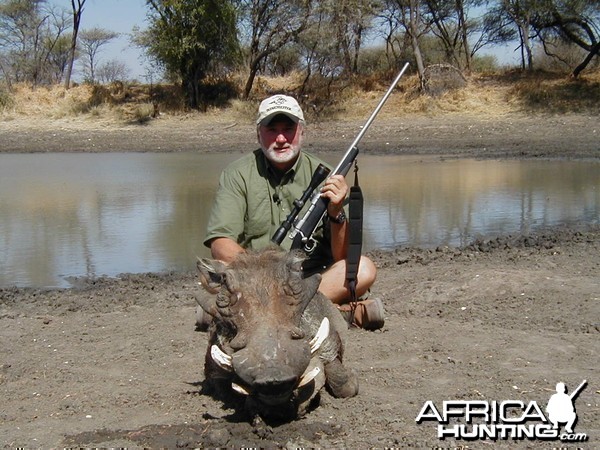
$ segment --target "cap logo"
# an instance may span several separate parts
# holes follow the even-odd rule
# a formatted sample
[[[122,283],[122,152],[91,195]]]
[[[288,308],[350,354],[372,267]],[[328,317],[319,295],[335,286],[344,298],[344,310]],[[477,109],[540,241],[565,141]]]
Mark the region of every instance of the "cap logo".
[[[279,105],[286,103],[286,99],[283,97],[277,97],[270,103],[274,104],[272,103]]]

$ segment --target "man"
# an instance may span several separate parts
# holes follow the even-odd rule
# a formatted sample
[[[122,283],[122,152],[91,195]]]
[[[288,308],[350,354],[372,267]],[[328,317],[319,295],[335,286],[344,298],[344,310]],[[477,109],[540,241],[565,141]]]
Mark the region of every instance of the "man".
[[[293,208],[293,201],[299,198],[307,187],[315,170],[322,161],[302,150],[305,122],[302,109],[294,98],[283,95],[275,95],[260,103],[257,121],[257,136],[260,148],[232,163],[221,174],[204,244],[209,247],[213,258],[229,263],[240,253],[248,249],[258,250],[271,245],[271,238]],[[302,265],[306,276],[321,271],[322,277],[319,290],[334,303],[346,316],[351,309],[349,302],[350,294],[345,282],[348,225],[344,211],[344,204],[349,190],[344,177],[339,174],[328,178],[320,189],[320,195],[328,201],[326,217],[313,236],[317,242],[316,248]],[[367,329],[376,329],[383,326],[383,306],[379,298],[355,302],[354,324]],[[363,256],[360,263],[356,291],[357,297],[365,294],[376,279],[376,268],[371,260]],[[286,237],[280,246],[289,251],[292,241]]]
[[[559,429],[559,423],[566,423],[565,432],[571,434],[573,433],[573,427],[577,418],[572,397],[566,393],[566,387],[564,383],[560,382],[556,384],[556,393],[552,395],[548,402],[546,410],[548,413],[548,417],[553,425],[553,429]]]

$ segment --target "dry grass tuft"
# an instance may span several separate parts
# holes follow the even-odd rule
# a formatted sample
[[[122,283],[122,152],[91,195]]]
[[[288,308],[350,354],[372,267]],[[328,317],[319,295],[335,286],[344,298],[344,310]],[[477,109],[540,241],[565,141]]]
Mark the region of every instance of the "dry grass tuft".
[[[261,100],[269,96],[277,93],[292,94],[298,93],[302,85],[302,81],[303,75],[298,72],[294,72],[282,77],[266,77],[260,76],[256,78],[253,89],[252,96],[258,100]]]
[[[541,74],[535,77],[524,77],[512,84],[508,92],[509,99],[518,99],[526,110],[537,112],[558,113],[600,113],[600,73],[586,74],[577,79],[565,79],[546,74]]]
[[[516,105],[508,101],[508,87],[501,84],[493,85],[482,83],[476,78],[471,78],[465,86],[457,89],[449,89],[439,95],[434,96],[421,94],[419,88],[419,80],[415,74],[401,80],[399,87],[397,87],[380,113],[382,117],[399,117],[411,115],[422,115],[455,114],[499,116],[514,112],[520,108]],[[386,86],[379,91],[371,92],[353,91],[343,104],[342,116],[350,118],[367,117],[381,99]]]
[[[90,95],[90,86],[79,86],[69,90],[65,90],[62,86],[41,87],[33,89],[23,84],[17,84],[13,89],[11,107],[4,109],[3,114],[6,115],[26,116],[31,117],[35,116],[47,118],[62,118],[86,113],[90,111],[90,106],[88,102]]]

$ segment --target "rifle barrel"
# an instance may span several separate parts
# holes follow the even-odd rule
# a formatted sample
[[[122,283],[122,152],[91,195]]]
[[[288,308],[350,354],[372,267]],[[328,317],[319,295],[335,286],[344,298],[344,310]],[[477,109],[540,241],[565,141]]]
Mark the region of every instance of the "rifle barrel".
[[[407,61],[401,70],[388,89],[371,115],[367,121],[350,146],[348,151],[349,151],[356,147],[372,123],[392,92],[402,77],[409,65]],[[337,166],[332,173],[335,174],[340,174],[341,172],[344,161],[347,158],[342,158],[341,162]]]
[[[317,193],[313,193],[310,203],[310,207],[300,219],[296,221],[296,217],[299,212],[294,212],[294,228],[288,236],[293,239],[292,248],[299,248],[303,247],[309,254],[314,248],[314,240],[312,240],[312,235],[325,213],[327,208],[327,202]],[[340,161],[336,168],[332,171],[331,175],[346,175],[357,156],[359,151],[357,146],[360,141],[383,106],[408,67],[409,63],[405,63],[403,67],[388,89],[385,94]],[[272,241],[279,244],[290,227],[284,222],[273,236]],[[287,222],[291,221],[292,217],[288,217]]]
[[[569,395],[570,399],[573,400],[587,384],[587,380],[583,380],[581,384]]]

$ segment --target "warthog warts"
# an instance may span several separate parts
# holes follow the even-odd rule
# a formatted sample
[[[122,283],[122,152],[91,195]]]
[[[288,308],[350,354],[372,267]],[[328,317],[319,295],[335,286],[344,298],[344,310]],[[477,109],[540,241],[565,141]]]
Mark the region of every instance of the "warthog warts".
[[[198,264],[200,283],[210,295],[201,294],[196,297],[201,307],[215,318],[209,332],[209,340],[205,360],[205,377],[207,382],[218,390],[234,391],[246,397],[245,405],[252,418],[274,418],[287,420],[304,415],[309,407],[317,403],[319,392],[324,385],[334,397],[350,397],[358,394],[358,381],[356,375],[342,364],[343,346],[340,334],[347,332],[347,325],[333,304],[318,291],[321,275],[303,278],[301,268],[303,259],[299,253],[286,253],[276,249],[268,249],[260,252],[251,252],[240,255],[230,266],[216,260],[200,259]]]

